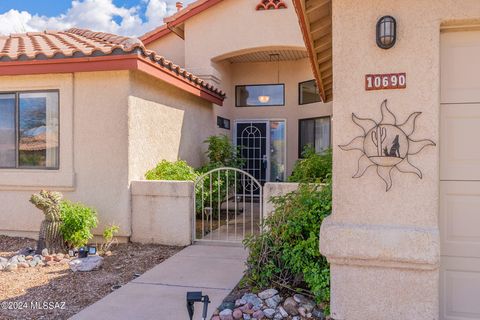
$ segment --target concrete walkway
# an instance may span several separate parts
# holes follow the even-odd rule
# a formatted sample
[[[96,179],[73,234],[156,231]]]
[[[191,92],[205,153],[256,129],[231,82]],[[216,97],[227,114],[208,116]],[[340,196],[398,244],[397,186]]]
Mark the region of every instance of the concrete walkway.
[[[216,308],[236,285],[242,277],[247,253],[242,247],[211,245],[191,245],[139,277],[90,306],[71,318],[77,320],[81,319],[92,320],[100,319],[105,320],[116,319],[155,320],[189,320],[186,308],[186,291],[201,291],[209,296],[212,302],[209,306],[209,319]],[[201,319],[202,307],[201,303],[195,303],[195,319]]]

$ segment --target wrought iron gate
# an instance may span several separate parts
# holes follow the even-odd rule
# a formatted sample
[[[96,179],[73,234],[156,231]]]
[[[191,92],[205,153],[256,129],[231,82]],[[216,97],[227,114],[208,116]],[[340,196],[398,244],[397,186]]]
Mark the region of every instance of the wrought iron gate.
[[[194,213],[192,229],[193,241],[202,241],[241,242],[247,235],[260,233],[263,220],[263,208],[262,204],[263,196],[263,191],[261,183],[252,175],[245,171],[235,168],[226,167],[214,169],[200,176],[196,181],[194,185],[195,194],[194,197]]]

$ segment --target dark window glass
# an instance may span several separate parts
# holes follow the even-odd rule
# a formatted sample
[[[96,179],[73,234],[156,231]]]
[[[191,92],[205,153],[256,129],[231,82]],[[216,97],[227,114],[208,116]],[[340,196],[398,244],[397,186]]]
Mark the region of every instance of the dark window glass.
[[[236,86],[236,106],[239,107],[264,106],[282,106],[285,104],[284,89],[284,84],[273,84],[271,85],[248,85]]]
[[[15,167],[16,163],[16,143],[15,120],[15,94],[1,94],[0,97],[0,168],[8,168]]]
[[[329,148],[330,146],[330,117],[320,117],[322,118],[307,119],[303,119],[299,121],[299,156],[300,158],[305,146],[309,145],[313,147],[315,151],[319,153]]]
[[[321,100],[318,88],[315,80],[309,80],[311,81],[307,81],[299,83],[299,104],[302,105],[311,103],[320,102]]]
[[[217,126],[220,128],[230,130],[230,120],[219,116],[217,116]]]

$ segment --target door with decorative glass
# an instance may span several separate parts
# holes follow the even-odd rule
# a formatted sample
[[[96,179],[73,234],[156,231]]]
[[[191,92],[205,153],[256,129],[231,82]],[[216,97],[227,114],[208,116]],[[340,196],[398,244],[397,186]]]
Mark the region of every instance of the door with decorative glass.
[[[241,156],[244,161],[242,169],[254,176],[262,185],[268,181],[283,181],[285,173],[285,120],[237,120],[235,123],[234,144],[239,147]]]

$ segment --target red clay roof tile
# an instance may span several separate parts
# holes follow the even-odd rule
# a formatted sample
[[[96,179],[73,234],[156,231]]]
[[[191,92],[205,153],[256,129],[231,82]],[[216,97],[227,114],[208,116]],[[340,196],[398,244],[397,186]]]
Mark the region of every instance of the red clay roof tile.
[[[31,60],[39,60],[65,58],[79,58],[103,56],[115,56],[121,54],[136,54],[166,69],[165,71],[176,74],[176,76],[200,86],[218,96],[222,97],[226,96],[222,91],[208,84],[204,81],[199,82],[195,76],[153,51],[147,50],[140,39],[122,36],[101,32],[96,32],[85,29],[72,28],[65,31],[55,31],[33,32],[18,34],[11,34],[7,36],[0,36],[0,63]]]

